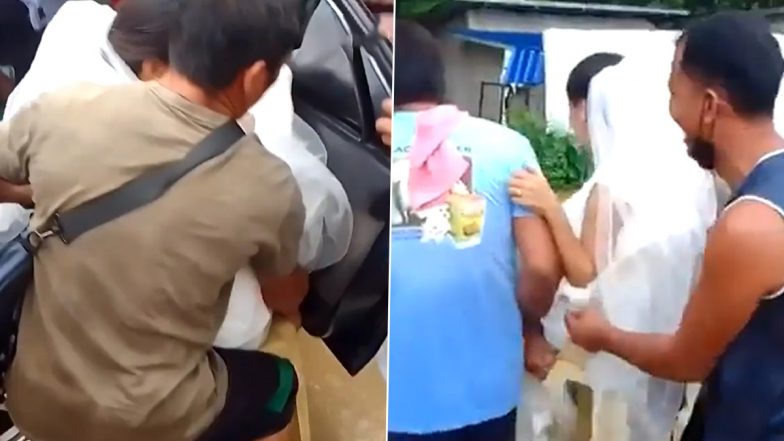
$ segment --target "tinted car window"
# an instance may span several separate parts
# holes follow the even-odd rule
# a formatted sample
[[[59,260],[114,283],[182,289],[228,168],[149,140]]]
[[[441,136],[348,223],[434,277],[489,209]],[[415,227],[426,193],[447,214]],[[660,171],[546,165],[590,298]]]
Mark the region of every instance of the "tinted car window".
[[[354,88],[354,82],[351,63],[346,52],[351,44],[351,39],[347,30],[338,13],[328,1],[320,1],[310,21],[301,47],[293,54],[291,65],[294,72],[294,86],[296,93],[308,97],[308,102],[348,122],[357,123],[359,117]]]
[[[383,82],[380,75],[375,69],[375,60],[369,55],[367,51],[363,49],[362,52],[366,74],[368,79],[368,83],[375,110],[380,108],[383,100],[387,98],[391,95],[390,85]]]

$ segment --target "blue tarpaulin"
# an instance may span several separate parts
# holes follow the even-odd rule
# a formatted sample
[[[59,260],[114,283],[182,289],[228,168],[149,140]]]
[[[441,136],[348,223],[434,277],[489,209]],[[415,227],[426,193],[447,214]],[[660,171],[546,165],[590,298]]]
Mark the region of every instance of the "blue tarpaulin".
[[[502,82],[511,86],[522,87],[532,87],[544,83],[544,65],[543,40],[541,33],[526,33],[518,32],[460,29],[452,32],[459,38],[485,45],[499,47],[511,51],[511,55]]]

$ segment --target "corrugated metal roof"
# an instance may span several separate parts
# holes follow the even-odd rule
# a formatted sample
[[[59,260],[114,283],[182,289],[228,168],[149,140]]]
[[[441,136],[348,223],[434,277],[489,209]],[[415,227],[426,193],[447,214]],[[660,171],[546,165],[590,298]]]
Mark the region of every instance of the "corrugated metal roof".
[[[598,4],[590,2],[583,2],[575,1],[571,2],[561,1],[533,0],[458,0],[463,3],[480,3],[489,6],[498,6],[513,7],[535,9],[544,9],[555,11],[606,14],[615,14],[630,15],[642,17],[649,16],[661,16],[684,17],[689,15],[689,11],[684,9],[672,9],[660,7],[638,6],[632,5]]]
[[[757,11],[768,17],[776,17],[784,15],[784,7],[775,7],[771,8],[763,8],[757,9]]]
[[[453,32],[458,37],[465,40],[509,50],[511,51],[504,77],[500,81],[509,85],[521,87],[526,86],[530,87],[539,85],[544,82],[544,59],[542,34],[464,29],[460,29]]]
[[[504,82],[511,85],[518,86],[535,86],[544,83],[544,54],[542,50],[536,49],[525,48],[515,50],[510,61]]]

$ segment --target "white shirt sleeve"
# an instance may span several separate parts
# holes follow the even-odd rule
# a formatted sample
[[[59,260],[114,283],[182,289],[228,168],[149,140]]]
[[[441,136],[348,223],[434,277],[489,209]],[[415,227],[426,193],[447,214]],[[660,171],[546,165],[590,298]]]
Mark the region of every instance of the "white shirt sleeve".
[[[14,115],[44,94],[79,83],[86,82],[106,84],[135,81],[135,77],[129,79],[125,72],[118,71],[102,57],[102,51],[107,44],[107,33],[116,14],[111,7],[91,1],[70,1],[64,4],[63,0],[54,0],[49,8],[59,12],[48,25],[44,32],[29,71],[8,98],[5,110],[5,119]],[[48,4],[48,0],[24,0],[30,9],[31,5],[37,9],[37,4]]]

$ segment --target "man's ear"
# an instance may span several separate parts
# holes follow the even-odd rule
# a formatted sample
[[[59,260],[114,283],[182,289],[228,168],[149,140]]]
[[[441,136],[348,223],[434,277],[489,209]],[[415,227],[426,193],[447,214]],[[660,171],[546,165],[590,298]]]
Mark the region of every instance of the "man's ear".
[[[147,59],[142,61],[141,69],[139,73],[139,79],[143,81],[149,81],[157,79],[161,77],[168,69],[168,65],[161,60],[153,59]]]
[[[252,96],[256,95],[261,96],[266,89],[270,87],[274,80],[269,72],[267,62],[260,60],[254,63],[246,69],[243,78],[243,88],[245,92]]]

